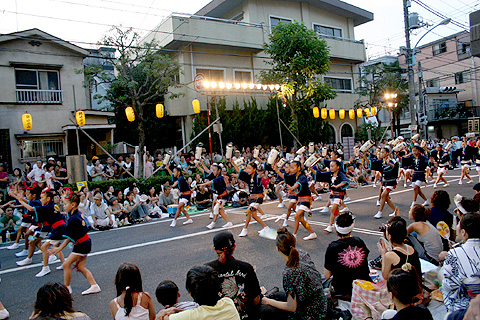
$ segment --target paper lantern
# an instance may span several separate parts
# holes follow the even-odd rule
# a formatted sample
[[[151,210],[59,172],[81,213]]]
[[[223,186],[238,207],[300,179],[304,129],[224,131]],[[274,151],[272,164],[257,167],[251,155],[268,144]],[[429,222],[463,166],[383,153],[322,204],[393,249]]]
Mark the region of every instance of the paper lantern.
[[[159,103],[160,104],[156,104],[156,116],[159,118],[163,118],[164,114],[164,105]]]
[[[33,126],[33,122],[31,114],[30,114],[26,112],[22,115],[22,120],[23,126],[25,129],[25,130],[29,131]]]
[[[328,115],[328,112],[326,108],[322,108],[321,111],[321,117],[322,119],[326,119]]]
[[[358,118],[362,118],[363,116],[363,110],[360,108],[358,108],[357,111],[357,116]]]
[[[366,117],[370,117],[370,109],[366,108],[365,107],[364,112]]]
[[[135,113],[133,108],[131,107],[127,107],[125,110],[126,115],[129,122],[133,122],[135,119]]]
[[[373,107],[372,106],[371,111],[372,116],[376,116],[377,114],[377,107]]]
[[[312,111],[313,111],[313,114],[314,118],[319,118],[320,114],[319,108],[315,106]]]
[[[335,111],[334,109],[330,109],[329,112],[329,116],[331,120],[334,120],[335,118]]]
[[[200,103],[198,99],[194,99],[192,102],[193,109],[194,113],[199,114],[201,110]]]
[[[82,111],[80,110],[76,112],[76,120],[78,125],[82,127],[83,126],[84,126],[86,122],[85,117],[85,113]]]
[[[345,111],[344,109],[340,109],[339,112],[339,118],[343,120],[345,117]]]
[[[349,118],[353,120],[354,118],[355,120],[355,113],[354,109],[350,109],[349,112]]]

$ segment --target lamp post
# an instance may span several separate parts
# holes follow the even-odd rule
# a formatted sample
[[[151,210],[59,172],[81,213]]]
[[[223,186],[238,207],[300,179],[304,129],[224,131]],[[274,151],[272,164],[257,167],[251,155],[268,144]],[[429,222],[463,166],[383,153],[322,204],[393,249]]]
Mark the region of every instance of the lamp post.
[[[390,124],[391,134],[392,139],[394,138],[393,121],[393,108],[394,108],[399,104],[394,102],[397,97],[397,93],[387,93],[386,92],[385,97],[389,111]]]

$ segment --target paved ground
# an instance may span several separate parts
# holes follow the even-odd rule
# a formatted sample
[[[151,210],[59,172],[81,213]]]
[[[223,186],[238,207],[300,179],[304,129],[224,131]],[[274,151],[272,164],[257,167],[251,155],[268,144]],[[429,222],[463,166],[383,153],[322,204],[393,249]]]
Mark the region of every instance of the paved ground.
[[[191,266],[213,260],[216,256],[212,249],[212,238],[220,229],[209,230],[204,227],[210,222],[207,213],[193,214],[194,224],[182,226],[183,218],[176,228],[169,227],[171,218],[102,232],[94,232],[90,234],[93,241],[93,251],[87,261],[87,267],[91,270],[102,289],[101,293],[89,296],[82,296],[80,292],[88,288],[88,283],[79,272],[73,274],[72,284],[74,301],[74,307],[89,314],[94,319],[111,319],[108,302],[116,296],[113,280],[118,266],[125,261],[130,261],[139,266],[143,277],[144,290],[153,294],[157,285],[161,280],[168,279],[175,281],[180,287],[182,295],[181,300],[190,298],[185,289],[185,276]],[[28,319],[33,309],[33,305],[38,288],[48,281],[63,281],[63,272],[54,269],[57,264],[52,267],[52,273],[42,278],[35,278],[35,274],[40,271],[40,256],[34,256],[34,265],[18,268],[14,262],[18,260],[13,251],[5,249],[5,245],[0,245],[0,260],[2,264],[0,301],[6,306],[11,315],[11,319]],[[285,264],[274,248],[274,241],[261,238],[256,234],[261,227],[257,224],[252,224],[249,228],[249,236],[245,238],[237,237],[244,223],[244,210],[229,209],[228,212],[235,226],[231,230],[236,237],[237,245],[236,258],[250,263],[255,266],[261,285],[266,287],[281,286],[281,272]],[[347,206],[357,215],[355,235],[363,238],[370,250],[370,260],[378,255],[376,243],[380,234],[377,228],[389,218],[377,220],[372,218],[378,209],[375,205],[378,189],[370,186],[349,190],[348,194],[352,200]],[[309,252],[319,269],[323,272],[323,263],[325,250],[329,243],[337,238],[335,234],[327,234],[323,231],[328,221],[328,215],[319,212],[319,208],[325,205],[328,195],[323,195],[324,200],[314,202],[315,210],[310,222],[320,238],[309,242],[300,239],[308,234],[304,229],[300,229],[298,247]],[[407,217],[413,194],[412,189],[401,186],[391,193],[393,202],[398,205],[402,216]],[[450,182],[450,187],[445,189],[449,192],[451,199],[458,193],[472,198],[474,194],[471,184],[458,185],[460,170],[455,170],[448,173],[447,178]],[[277,208],[277,202],[263,205],[263,210],[268,214],[267,225],[276,228],[281,226],[282,221],[275,222],[276,218],[286,210]],[[431,196],[434,190],[431,185],[423,189],[427,197]],[[156,312],[161,306],[155,301]],[[479,176],[473,175],[475,183]],[[385,209],[385,216],[391,213]]]

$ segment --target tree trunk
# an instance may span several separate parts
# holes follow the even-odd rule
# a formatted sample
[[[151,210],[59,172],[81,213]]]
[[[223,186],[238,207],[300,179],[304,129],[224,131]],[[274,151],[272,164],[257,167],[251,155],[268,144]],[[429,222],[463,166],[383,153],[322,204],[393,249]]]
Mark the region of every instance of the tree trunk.
[[[299,134],[299,130],[298,115],[296,109],[297,104],[296,93],[296,89],[294,93],[292,96],[292,103],[291,108],[292,112],[292,116],[294,123],[294,136],[297,138],[293,140],[294,144],[294,148],[297,149],[299,148],[297,140],[300,141]]]
[[[138,123],[137,127],[138,131],[138,138],[139,144],[138,161],[137,159],[138,165],[138,170],[139,178],[143,178],[144,176],[144,163],[143,158],[144,158],[145,136],[144,122],[143,111],[143,106],[137,106],[138,114]]]

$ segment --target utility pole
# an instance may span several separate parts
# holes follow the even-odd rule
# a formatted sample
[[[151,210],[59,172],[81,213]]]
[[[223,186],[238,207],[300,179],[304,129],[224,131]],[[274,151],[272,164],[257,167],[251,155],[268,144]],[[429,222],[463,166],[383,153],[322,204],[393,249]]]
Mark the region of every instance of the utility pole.
[[[419,112],[423,114],[423,116],[427,116],[424,100],[422,84],[423,84],[423,75],[421,63],[419,60],[418,65],[418,79],[419,107]],[[423,125],[425,134],[425,138],[428,138],[427,127],[426,125]],[[419,118],[419,122],[421,121]]]
[[[406,58],[408,74],[409,98],[409,108],[411,119],[411,125],[417,125],[416,119],[415,102],[414,73],[412,63],[412,57],[413,53],[411,49],[410,38],[410,33],[409,14],[408,9],[410,6],[410,0],[403,0],[404,14],[405,33],[406,41]],[[413,136],[417,130],[411,130]]]

